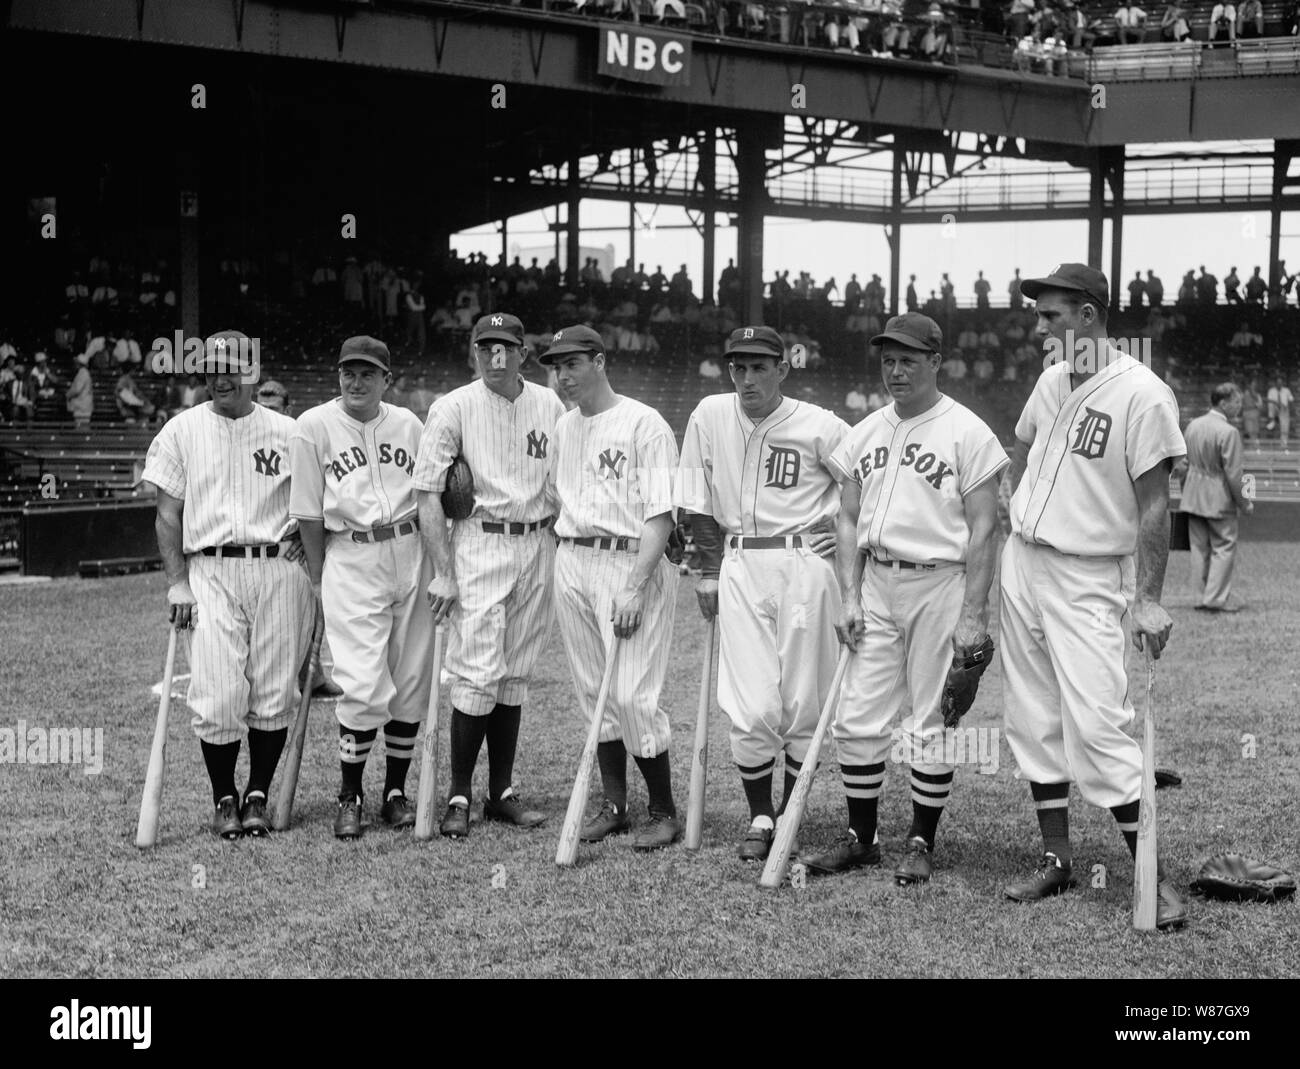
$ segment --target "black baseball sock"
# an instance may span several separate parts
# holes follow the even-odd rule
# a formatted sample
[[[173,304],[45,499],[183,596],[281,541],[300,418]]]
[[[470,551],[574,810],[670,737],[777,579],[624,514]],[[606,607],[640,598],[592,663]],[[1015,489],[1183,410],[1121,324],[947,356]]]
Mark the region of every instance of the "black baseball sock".
[[[419,727],[419,722],[408,723],[391,720],[385,726],[386,771],[383,798],[386,802],[393,791],[405,794],[405,783],[414,749],[415,740]]]
[[[626,813],[627,807],[626,748],[620,739],[597,744],[597,758],[605,798],[616,806],[620,814]]]
[[[849,826],[862,844],[870,845],[876,838],[879,795],[885,772],[884,761],[875,764],[858,766],[841,765],[841,773],[849,816]]]
[[[473,772],[488,728],[488,717],[474,717],[453,708],[450,735],[451,788],[449,797],[462,796],[468,802],[471,797]]]
[[[489,759],[489,797],[493,800],[499,800],[506,790],[511,787],[521,715],[521,706],[498,703],[487,719],[486,736]]]
[[[1111,807],[1111,811],[1118,824],[1131,855],[1136,857],[1137,832],[1140,813],[1140,799],[1120,806]]]
[[[671,773],[668,753],[666,751],[652,758],[635,757],[636,762],[646,782],[649,807],[651,811],[672,816],[676,814],[671,785]]]
[[[1055,854],[1063,865],[1069,865],[1072,860],[1072,851],[1069,838],[1068,803],[1069,783],[1042,784],[1030,782],[1031,794],[1035,802],[1037,816],[1044,842],[1045,851]]]
[[[220,802],[221,798],[232,795],[238,802],[238,794],[235,784],[235,768],[241,743],[237,740],[227,744],[213,744],[201,741],[201,749],[212,786],[214,805]]]
[[[784,813],[794,790],[802,764],[786,753],[784,763],[784,786],[782,800],[776,814],[778,817]]]
[[[921,837],[933,850],[938,824],[944,807],[950,795],[954,772],[950,770],[943,773],[924,773],[912,768],[911,773],[911,783],[913,807],[913,818],[908,834],[908,838]]]
[[[750,810],[751,821],[763,815],[774,820],[775,814],[772,801],[772,783],[775,758],[761,765],[749,767],[738,765],[743,787]]]
[[[270,783],[287,738],[288,727],[270,731],[250,729],[248,734],[250,765],[250,771],[245,796],[254,793],[259,793],[266,797]]]
[[[362,783],[365,765],[378,733],[376,729],[354,730],[339,724],[339,748],[341,772],[340,798],[363,797]]]

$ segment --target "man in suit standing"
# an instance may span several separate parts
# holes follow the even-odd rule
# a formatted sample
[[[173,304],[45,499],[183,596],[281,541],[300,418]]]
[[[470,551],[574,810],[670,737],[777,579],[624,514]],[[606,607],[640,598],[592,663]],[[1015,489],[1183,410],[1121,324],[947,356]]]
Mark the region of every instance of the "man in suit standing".
[[[1191,547],[1195,609],[1213,612],[1238,612],[1242,604],[1228,600],[1238,535],[1238,512],[1251,515],[1254,503],[1243,493],[1243,448],[1240,434],[1231,422],[1242,409],[1242,392],[1231,382],[1218,385],[1211,392],[1211,409],[1190,423],[1184,434],[1188,454],[1178,464],[1177,473],[1183,480],[1181,511],[1187,513]]]

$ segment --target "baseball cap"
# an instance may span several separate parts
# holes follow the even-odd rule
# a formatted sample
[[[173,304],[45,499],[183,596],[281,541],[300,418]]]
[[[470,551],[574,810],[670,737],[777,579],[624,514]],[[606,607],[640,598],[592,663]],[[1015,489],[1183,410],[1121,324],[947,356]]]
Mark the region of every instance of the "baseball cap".
[[[34,362],[38,363],[47,362],[47,354],[43,351],[36,351],[33,357]]]
[[[598,332],[590,327],[581,324],[564,328],[554,333],[549,346],[545,353],[539,358],[541,363],[546,364],[552,363],[555,356],[581,352],[604,353],[605,344]]]
[[[765,326],[746,326],[735,329],[729,336],[725,346],[724,355],[730,355],[734,353],[748,353],[774,357],[779,360],[785,358],[785,345],[780,335],[772,328]]]
[[[918,313],[909,312],[892,317],[887,321],[884,331],[870,339],[870,346],[880,346],[887,342],[893,342],[918,350],[938,353],[942,351],[943,338],[941,330],[937,323],[928,316]]]
[[[1108,305],[1110,288],[1107,277],[1102,271],[1081,263],[1066,263],[1058,265],[1047,277],[1021,280],[1020,292],[1029,299],[1036,299],[1045,289],[1057,289],[1077,291],[1097,302],[1104,310]]]
[[[241,341],[247,344],[250,340],[246,334],[236,330],[224,330],[216,332],[205,339],[202,365],[199,369],[199,374],[212,375],[232,374],[240,370]]]
[[[493,313],[479,318],[472,329],[471,344],[488,340],[498,340],[523,345],[525,331],[522,322],[515,316],[503,313]]]
[[[366,362],[378,367],[387,372],[391,370],[391,361],[388,348],[384,342],[370,336],[353,336],[343,342],[340,350],[339,365],[354,361]]]
[[[269,379],[259,385],[257,392],[257,397],[264,397],[275,396],[288,399],[287,389],[276,380]]]

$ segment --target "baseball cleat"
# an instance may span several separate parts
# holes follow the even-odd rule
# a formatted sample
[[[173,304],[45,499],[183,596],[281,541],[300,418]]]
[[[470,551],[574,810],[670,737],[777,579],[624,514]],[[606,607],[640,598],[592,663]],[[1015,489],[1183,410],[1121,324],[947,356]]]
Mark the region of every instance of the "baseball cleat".
[[[339,798],[337,814],[335,818],[333,831],[336,838],[347,840],[358,839],[362,834],[362,797],[358,795],[344,795]]]
[[[626,810],[620,811],[614,803],[606,799],[597,815],[583,826],[580,833],[580,839],[584,842],[599,842],[612,835],[623,834],[629,830],[630,823]]]
[[[848,834],[835,842],[831,848],[819,854],[798,857],[798,861],[804,865],[810,875],[836,874],[846,872],[859,867],[879,865],[881,861],[881,852],[878,842],[864,847],[853,830],[849,829]]]
[[[1039,869],[1030,879],[1009,885],[1003,890],[1006,897],[1019,902],[1031,902],[1059,894],[1068,889],[1075,887],[1076,883],[1071,874],[1072,870],[1069,864],[1063,864],[1053,852],[1045,852]]]
[[[216,805],[212,826],[213,833],[226,840],[234,840],[242,837],[244,831],[239,812],[239,806],[237,798],[229,795],[223,797]]]
[[[416,809],[402,793],[396,793],[383,803],[380,814],[382,819],[393,828],[401,828],[413,826],[416,821]]]
[[[774,835],[774,828],[751,825],[747,830],[737,850],[738,857],[744,861],[764,862],[769,855]]]
[[[633,839],[632,848],[639,851],[649,851],[666,847],[677,841],[682,833],[681,826],[675,815],[651,810],[649,821]]]
[[[267,816],[267,806],[265,796],[259,793],[253,793],[245,798],[244,802],[239,815],[243,833],[250,836],[259,837],[267,835],[271,829]]]
[[[900,886],[904,886],[928,882],[931,876],[932,869],[930,845],[921,837],[915,836],[908,840],[903,858],[894,873],[896,883]]]
[[[469,825],[469,811],[467,803],[459,803],[452,801],[448,806],[439,828],[441,835],[452,839],[468,837]]]
[[[1174,930],[1182,927],[1186,924],[1188,911],[1185,901],[1176,889],[1172,881],[1165,879],[1158,882],[1156,924],[1157,930]]]
[[[512,792],[494,802],[490,798],[484,802],[483,816],[485,821],[496,821],[527,829],[537,827],[545,821],[545,814],[536,810],[525,809],[517,795]]]

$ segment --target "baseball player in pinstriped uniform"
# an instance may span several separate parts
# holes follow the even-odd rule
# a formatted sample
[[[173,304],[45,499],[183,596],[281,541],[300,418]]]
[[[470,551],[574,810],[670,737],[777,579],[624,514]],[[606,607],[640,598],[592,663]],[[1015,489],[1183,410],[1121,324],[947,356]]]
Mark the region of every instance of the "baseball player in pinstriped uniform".
[[[954,768],[950,763],[940,702],[954,651],[975,648],[988,637],[987,601],[995,565],[998,478],[1009,459],[990,428],[969,409],[940,393],[937,383],[942,344],[942,332],[931,318],[911,312],[891,319],[870,344],[880,347],[882,377],[895,402],[857,424],[829,460],[843,482],[837,560],[843,606],[837,628],[841,641],[855,650],[845,681],[834,729],[849,814],[849,834],[823,854],[802,858],[811,873],[835,873],[881,861],[877,835],[877,810],[894,721],[902,713],[911,760],[912,819],[905,853],[894,875],[900,885],[928,882],[937,826],[951,790]]]
[[[1185,454],[1174,394],[1152,371],[1106,341],[1108,281],[1102,272],[1082,264],[1062,264],[1044,278],[1024,280],[1021,292],[1037,302],[1037,337],[1058,346],[1063,359],[1043,371],[1018,421],[1011,470],[1011,534],[1002,553],[1000,605],[1006,734],[1022,778],[1029,781],[1046,850],[1040,872],[1004,891],[1014,901],[1037,901],[1073,886],[1067,803],[1071,780],[1090,804],[1111,808],[1131,853],[1136,851],[1143,762],[1141,748],[1125,731],[1134,719],[1125,666],[1126,629],[1132,628],[1133,644],[1159,658],[1173,624],[1160,602],[1169,546],[1168,483],[1171,462]],[[1186,905],[1161,869],[1157,897],[1157,928],[1177,927],[1186,922]]]
[[[580,831],[583,841],[596,842],[628,829],[626,759],[629,748],[647,783],[650,821],[633,840],[634,849],[649,850],[671,845],[681,834],[672,793],[669,759],[670,723],[658,702],[667,669],[676,604],[676,571],[663,554],[674,525],[671,487],[678,459],[675,437],[663,417],[639,401],[616,394],[608,381],[601,337],[588,326],[572,326],[557,332],[541,361],[558,367],[560,386],[578,406],[559,418],[555,428],[552,476],[561,512],[556,522],[555,600],[559,625],[581,709],[588,719],[593,715],[608,656],[616,656],[597,753],[605,798],[599,813]]]
[[[340,396],[301,415],[289,446],[295,471],[290,510],[300,525],[312,583],[322,600],[326,628],[334,654],[334,679],[343,691],[336,706],[342,779],[333,833],[341,839],[361,836],[364,766],[381,726],[385,735],[386,771],[381,818],[395,828],[414,825],[414,808],[405,797],[405,782],[421,718],[425,715],[431,681],[428,669],[435,629],[422,595],[432,575],[419,533],[413,473],[422,426],[413,412],[381,401],[392,380],[388,350],[382,341],[363,336],[348,339],[341,345],[339,365]]]
[[[212,786],[215,811],[212,830],[227,840],[269,832],[265,800],[298,698],[297,672],[311,644],[312,590],[305,571],[288,553],[296,527],[290,516],[290,469],[288,445],[294,421],[252,403],[253,384],[244,382],[240,369],[224,362],[227,343],[232,354],[243,334],[227,330],[208,338],[206,386],[212,400],[177,415],[163,426],[148,451],[142,478],[158,488],[156,534],[168,581],[169,618],[177,629],[192,628],[191,677],[187,700]],[[250,769],[242,807],[234,773],[243,734],[249,741]]]
[[[826,463],[849,429],[841,419],[823,408],[782,396],[781,385],[790,371],[781,337],[768,326],[739,327],[725,345],[736,394],[707,397],[696,407],[686,428],[675,501],[689,516],[702,572],[696,595],[704,618],[722,617],[717,701],[731,721],[731,747],[750,809],[751,824],[737,850],[743,860],[762,861],[770,851],[775,820],[786,807],[836,669],[834,629],[839,610],[838,589],[830,557],[834,552],[833,522],[839,506],[837,484]],[[779,810],[773,810],[772,783],[776,757],[784,753],[784,795]]]
[[[451,683],[451,794],[440,832],[449,838],[466,836],[473,771],[485,736],[489,755],[489,787],[483,817],[530,828],[543,822],[543,813],[525,809],[511,786],[521,712],[531,674],[549,634],[553,618],[551,591],[554,561],[553,510],[547,491],[552,436],[563,406],[552,390],[524,380],[519,371],[526,354],[523,325],[515,316],[497,313],[481,317],[471,335],[471,350],[481,378],[437,400],[428,414],[415,467],[422,535],[435,572],[428,593],[436,624],[447,618],[451,624],[445,668]],[[450,465],[461,454],[473,473],[476,506],[470,517],[455,522],[450,535],[440,501]]]

